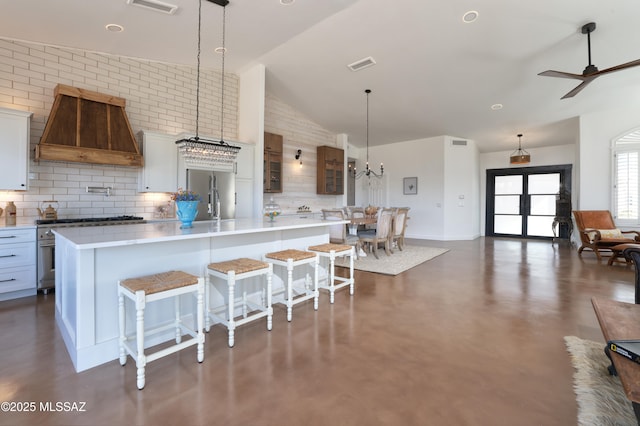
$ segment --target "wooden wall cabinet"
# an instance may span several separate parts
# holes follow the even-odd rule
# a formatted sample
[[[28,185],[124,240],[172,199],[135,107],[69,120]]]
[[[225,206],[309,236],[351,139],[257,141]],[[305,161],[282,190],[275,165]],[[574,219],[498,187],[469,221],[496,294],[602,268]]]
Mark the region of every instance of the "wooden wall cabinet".
[[[281,193],[283,190],[282,180],[283,136],[266,132],[264,134],[264,157],[263,180],[264,193]]]
[[[327,146],[317,146],[317,194],[323,194],[342,195],[344,192],[344,150],[338,148]]]

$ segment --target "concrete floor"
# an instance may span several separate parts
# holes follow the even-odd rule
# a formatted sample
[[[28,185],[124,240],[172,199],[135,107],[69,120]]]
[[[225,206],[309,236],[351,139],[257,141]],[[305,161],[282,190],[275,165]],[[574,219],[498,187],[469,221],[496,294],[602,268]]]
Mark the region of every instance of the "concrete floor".
[[[562,338],[567,334],[604,342],[589,300],[594,296],[633,303],[633,266],[599,264],[591,252],[580,258],[572,247],[541,241],[480,238],[471,242],[411,241],[407,243],[449,248],[450,252],[394,277],[357,271],[355,296],[350,297],[346,288],[338,292],[333,306],[323,291],[318,312],[313,310],[311,301],[294,307],[292,323],[287,323],[284,307],[275,306],[273,330],[268,332],[263,320],[237,328],[235,348],[228,348],[226,330],[216,325],[206,337],[204,363],[197,364],[195,346],[147,365],[145,390],[137,391],[135,363],[130,359],[124,368],[116,361],[76,374],[54,321],[54,295],[32,297],[0,303],[0,401],[35,403],[35,412],[0,412],[0,425],[129,425],[134,424],[223,425],[576,425],[576,404],[572,386],[573,370]],[[42,411],[40,405],[46,402],[84,404],[82,412]]]

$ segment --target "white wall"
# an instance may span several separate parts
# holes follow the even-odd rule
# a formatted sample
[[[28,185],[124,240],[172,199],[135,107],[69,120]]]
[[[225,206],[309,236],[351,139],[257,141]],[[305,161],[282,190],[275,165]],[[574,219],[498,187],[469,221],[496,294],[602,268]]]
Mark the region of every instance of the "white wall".
[[[444,142],[445,185],[444,200],[444,223],[443,240],[470,240],[476,238],[480,235],[480,217],[479,213],[480,207],[479,199],[480,195],[479,170],[479,154],[475,141],[445,136]],[[454,145],[453,140],[465,141],[467,145]]]
[[[435,137],[372,147],[369,152],[370,166],[374,166],[377,172],[381,160],[384,159],[384,182],[386,202],[381,203],[386,206],[410,206],[408,226],[406,230],[406,237],[413,238],[441,240],[445,238],[444,231],[445,227],[444,218],[445,171],[444,162],[444,137]],[[418,177],[418,192],[414,195],[403,195],[403,181],[404,177]],[[361,185],[368,186],[368,178],[363,176]],[[358,168],[365,166],[363,161],[361,167],[358,163]]]
[[[612,179],[611,142],[637,128],[640,124],[640,100],[629,99],[625,101],[624,108],[585,114],[580,117],[580,144],[579,157],[581,169],[584,173],[580,173],[579,182],[582,189],[578,202],[579,209],[584,210],[596,209],[601,210],[612,210]]]

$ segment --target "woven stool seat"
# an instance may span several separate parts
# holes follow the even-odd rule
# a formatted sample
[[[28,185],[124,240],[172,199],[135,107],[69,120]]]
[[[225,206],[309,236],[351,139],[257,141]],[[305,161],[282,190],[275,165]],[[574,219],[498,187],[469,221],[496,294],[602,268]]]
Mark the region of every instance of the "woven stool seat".
[[[181,271],[169,271],[156,274],[134,278],[126,279],[121,281],[121,285],[134,293],[138,291],[143,291],[147,295],[196,284],[198,281],[198,277]]]
[[[236,274],[241,274],[261,269],[268,268],[268,263],[248,258],[241,258],[222,262],[212,263],[208,264],[208,269],[214,270],[226,274],[231,271],[235,271]]]
[[[341,244],[327,243],[325,244],[317,245],[308,247],[308,250],[313,251],[328,253],[332,251],[339,252],[350,251],[353,246]]]
[[[120,365],[125,366],[128,354],[136,360],[138,389],[143,389],[146,383],[145,372],[146,364],[160,358],[176,352],[192,345],[197,345],[197,362],[202,362],[204,358],[204,279],[181,271],[169,271],[150,275],[120,280],[118,287],[119,347],[119,357]],[[174,301],[174,319],[171,323],[152,329],[145,329],[145,313],[150,303],[170,298]],[[150,353],[145,353],[145,339],[149,336],[164,332],[171,330],[176,343]],[[186,317],[192,317],[191,325],[183,323],[183,318],[181,314],[181,295],[192,294],[196,299],[196,307],[194,313],[187,313]],[[126,307],[125,298],[131,300],[135,306],[135,334],[127,335]],[[165,314],[165,308],[160,309],[152,314]],[[192,337],[184,341],[182,339],[183,333]]]
[[[266,262],[248,258],[238,258],[230,260],[210,263],[207,267],[207,280],[205,300],[206,307],[205,330],[210,331],[210,319],[225,326],[228,331],[228,347],[233,347],[235,343],[235,327],[266,316],[267,330],[272,330],[272,316],[273,312],[271,298],[272,265]],[[241,297],[236,298],[236,286],[240,280],[263,276],[263,291],[260,303],[256,301],[252,302],[246,291],[239,292]],[[225,300],[222,305],[218,306],[214,309],[211,308],[211,292],[214,288],[218,290],[220,294]],[[241,316],[236,317],[236,304],[241,308]]]
[[[292,321],[292,305],[313,299],[314,305],[314,309],[318,310],[318,267],[319,257],[317,253],[301,250],[293,249],[289,249],[280,251],[268,253],[264,255],[264,259],[270,263],[286,268],[287,275],[281,277],[284,284],[284,289],[278,292],[273,303],[281,303],[286,305],[287,311],[287,320]],[[294,281],[293,274],[294,268],[303,265],[307,265],[313,267],[313,280],[307,272],[305,277],[303,286],[294,286]]]
[[[314,258],[317,254],[311,252],[293,249],[290,249],[281,251],[268,253],[264,256],[267,258],[281,261],[285,263],[288,259],[292,259],[294,262],[302,260]]]
[[[321,261],[319,267],[327,271],[325,275],[318,284],[318,288],[329,290],[330,298],[330,303],[334,304],[334,294],[336,290],[346,286],[350,288],[350,295],[354,295],[354,264],[355,250],[353,246],[344,244],[329,243],[307,247],[309,251],[316,252],[322,258],[328,259],[328,265],[325,267]],[[348,278],[335,275],[335,261],[336,257],[344,257],[349,256],[349,270],[350,274]]]

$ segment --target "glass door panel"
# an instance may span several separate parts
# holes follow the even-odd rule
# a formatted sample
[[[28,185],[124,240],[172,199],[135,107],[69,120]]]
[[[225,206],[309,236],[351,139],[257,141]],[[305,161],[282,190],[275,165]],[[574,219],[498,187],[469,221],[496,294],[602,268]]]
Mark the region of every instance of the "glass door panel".
[[[547,173],[543,174],[532,174],[528,176],[527,183],[527,191],[529,195],[529,214],[527,217],[527,236],[534,236],[553,237],[553,230],[552,226],[554,218],[556,214],[556,195],[560,189],[560,173]]]
[[[514,194],[523,194],[523,175],[510,175],[508,176],[495,176],[495,195]]]
[[[520,211],[520,201],[521,197],[518,195],[502,195],[500,196],[495,196],[495,203],[494,210],[495,214],[513,214],[517,215]]]
[[[522,228],[521,197],[523,193],[523,175],[510,175],[508,176],[496,176],[495,181],[494,210],[495,214],[494,219],[494,232],[500,234],[522,234]]]
[[[522,216],[518,215],[494,215],[494,232],[497,234],[503,234],[520,235],[522,232]]]
[[[556,204],[555,206],[556,199],[556,195],[530,195],[530,215],[546,215],[555,216]]]

